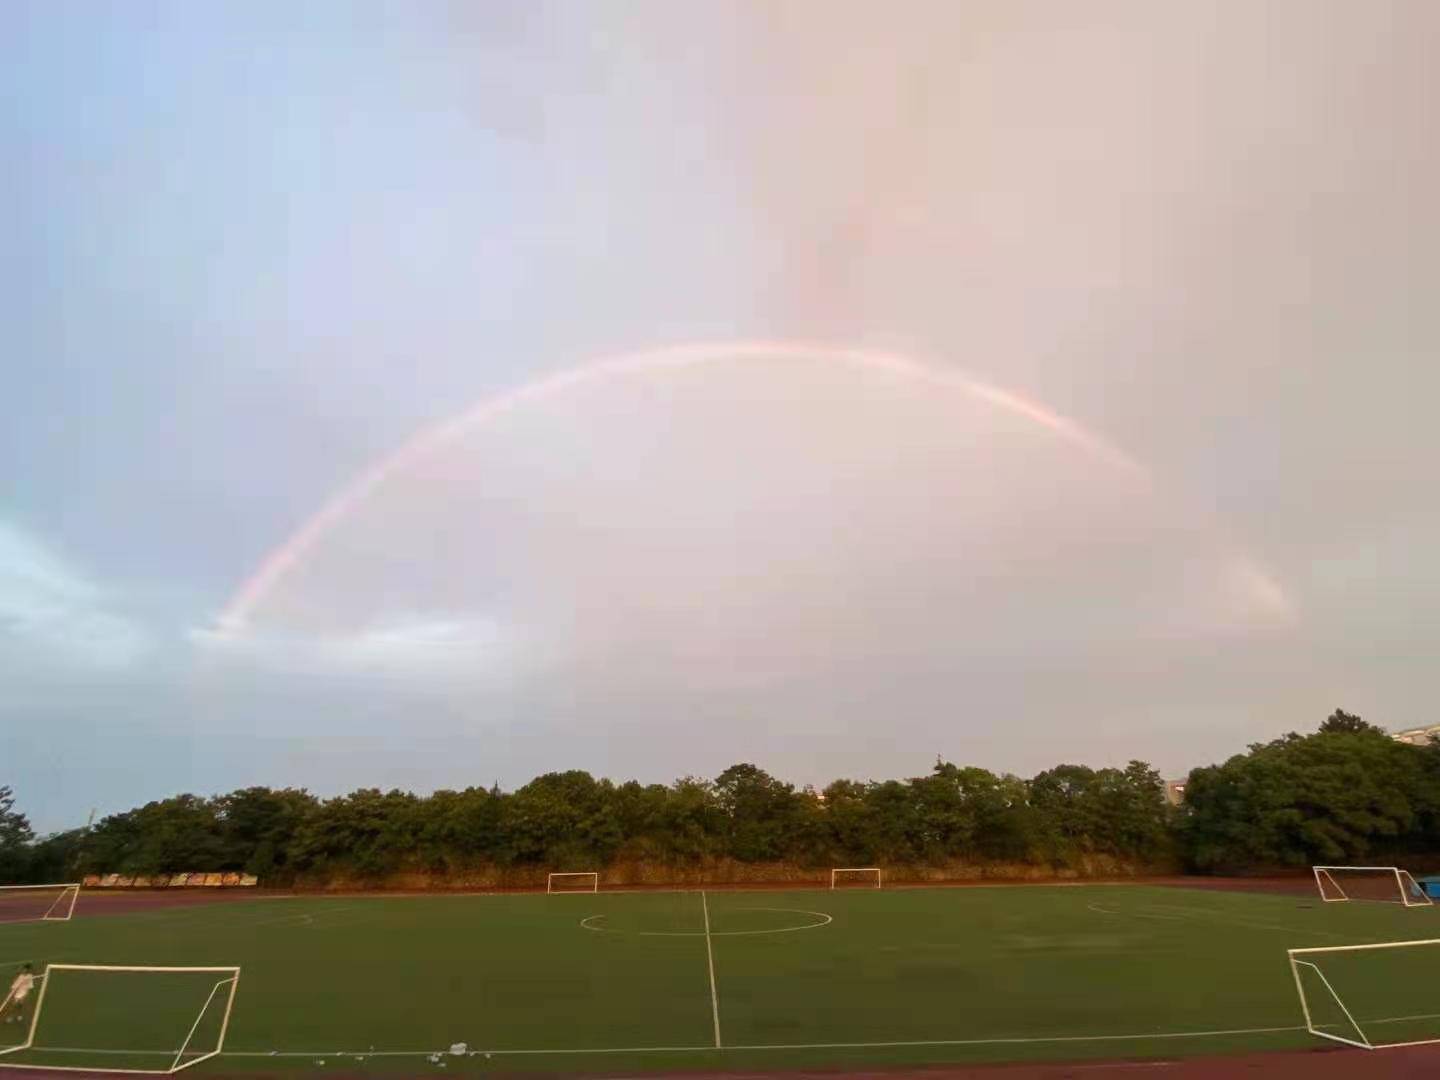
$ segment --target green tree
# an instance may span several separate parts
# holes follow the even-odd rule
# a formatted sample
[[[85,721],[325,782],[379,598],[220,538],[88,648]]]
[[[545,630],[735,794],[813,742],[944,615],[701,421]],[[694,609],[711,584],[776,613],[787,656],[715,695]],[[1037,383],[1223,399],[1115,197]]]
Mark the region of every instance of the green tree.
[[[66,882],[76,880],[86,833],[85,829],[74,829],[41,837],[34,841],[30,850],[28,880],[32,883]]]
[[[287,876],[292,868],[292,841],[302,822],[318,806],[318,800],[303,789],[271,789],[267,787],[249,787],[219,797],[215,802],[223,851],[221,869],[246,871],[272,883],[279,877]]]
[[[1040,835],[1037,839],[1037,854],[1061,865],[1071,863],[1079,856],[1096,852],[1104,845],[1105,834],[1096,793],[1099,785],[1095,769],[1083,765],[1063,764],[1035,775],[1029,785],[1031,803],[1038,816]]]
[[[835,780],[821,791],[824,829],[828,840],[827,848],[832,863],[870,862],[875,860],[879,847],[879,838],[875,829],[876,815],[870,801],[869,785],[857,780]]]
[[[15,802],[13,791],[9,786],[0,786],[0,882],[19,882],[26,878],[29,868],[30,844],[35,837],[26,816],[14,808]]]
[[[624,838],[613,813],[615,786],[608,780],[598,780],[580,769],[541,775],[520,788],[506,801],[504,824],[507,861],[544,864],[561,869],[605,864],[616,854]]]
[[[387,792],[370,787],[319,803],[305,818],[294,839],[294,860],[298,866],[332,872],[352,872],[363,877],[378,877],[401,868],[413,857],[419,831],[418,798],[411,793],[395,790]]]
[[[708,780],[687,776],[671,785],[661,806],[656,826],[656,842],[665,858],[673,862],[699,862],[717,856],[724,851],[727,821],[714,785]]]
[[[1096,796],[1098,803],[1098,826],[1107,842],[1095,846],[1113,854],[1138,858],[1166,855],[1169,815],[1164,793],[1164,782],[1157,771],[1144,762],[1132,760],[1124,770],[1103,769],[1096,772]]]
[[[217,870],[224,868],[226,852],[221,833],[218,802],[201,796],[184,794],[145,805],[137,812],[140,840],[120,869],[125,872],[144,873]]]
[[[158,873],[223,869],[226,854],[216,800],[188,794],[182,794],[102,819],[84,839],[79,867],[83,872]]]
[[[1350,714],[1341,709],[1337,708],[1321,725],[1319,729],[1320,733],[1341,733],[1352,734],[1375,733],[1384,734],[1384,729],[1368,723],[1358,715]]]
[[[891,780],[871,783],[865,787],[861,829],[851,841],[859,840],[859,846],[845,852],[847,859],[864,863],[881,862],[908,863],[921,858],[925,849],[938,850],[937,834],[946,827],[938,822],[945,812],[939,800],[927,798],[927,792],[917,788],[917,783]]]
[[[958,766],[938,760],[930,776],[909,782],[918,803],[923,837],[918,854],[930,861],[959,857],[1020,861],[1032,857],[1040,842],[1041,820],[1030,803],[1028,785],[1021,779],[1008,774],[998,776],[983,768]]]
[[[420,820],[417,853],[418,861],[427,869],[438,870],[468,869],[495,860],[502,849],[501,822],[505,797],[501,792],[470,786],[460,792],[445,790],[436,792],[417,807]]]
[[[1187,854],[1198,869],[1228,869],[1357,861],[1385,854],[1407,855],[1436,850],[1440,806],[1440,753],[1395,741],[1370,724],[1355,730],[1346,725],[1304,737],[1292,734],[1265,744],[1257,744],[1222,764],[1191,772],[1180,827]]]
[[[714,789],[726,826],[725,834],[727,853],[742,861],[764,861],[782,859],[793,849],[802,804],[792,784],[781,782],[753,764],[743,763],[726,768],[715,780]]]

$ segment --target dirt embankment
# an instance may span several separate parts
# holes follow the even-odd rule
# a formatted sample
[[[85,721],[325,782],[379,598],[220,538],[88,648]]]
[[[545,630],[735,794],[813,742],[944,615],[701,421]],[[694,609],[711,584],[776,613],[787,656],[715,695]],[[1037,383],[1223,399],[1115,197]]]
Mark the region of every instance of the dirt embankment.
[[[829,886],[830,868],[781,863],[746,863],[727,859],[695,864],[668,864],[651,861],[622,861],[597,869],[601,889],[683,888],[785,888]],[[1103,856],[1090,856],[1068,867],[1039,866],[1022,863],[978,863],[958,861],[939,865],[884,865],[885,884],[1033,883],[1097,880],[1131,880],[1151,875],[1176,873],[1176,867],[1147,865]],[[405,871],[374,877],[362,877],[338,873],[297,875],[292,881],[266,883],[305,892],[372,890],[393,891],[525,891],[546,888],[547,868],[480,867],[466,871]],[[565,868],[574,871],[587,871],[587,866]]]
[[[476,895],[544,893],[544,885],[492,887],[427,880],[425,884],[330,882],[318,887],[233,889],[87,889],[78,916],[119,914],[165,908],[283,897],[352,895],[371,896]],[[899,881],[887,878],[884,886],[889,889],[924,888],[970,888],[1134,885],[1314,896],[1314,884],[1309,875],[1258,877],[1214,877],[1138,874],[1125,876],[1000,878],[988,877]],[[651,884],[602,884],[603,892],[655,892],[702,888],[711,891],[776,891],[788,889],[829,888],[828,876],[822,880],[813,878],[791,881],[715,882],[686,882],[664,881]]]

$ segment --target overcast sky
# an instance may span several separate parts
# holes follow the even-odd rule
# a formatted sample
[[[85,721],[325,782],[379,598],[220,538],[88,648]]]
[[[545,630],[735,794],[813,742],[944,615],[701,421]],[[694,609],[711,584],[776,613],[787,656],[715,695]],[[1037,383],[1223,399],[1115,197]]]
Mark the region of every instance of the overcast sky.
[[[1436,721],[1440,644],[1440,428],[1440,229],[1433,2],[730,2],[97,4],[18,0],[0,9],[0,769],[41,830],[178,792],[293,783],[327,795],[357,787],[514,786],[553,768],[662,781],[749,760],[797,782],[923,774],[936,757],[1027,774],[1063,761],[1105,765],[1142,757],[1172,776],[1346,708],[1393,729]]]

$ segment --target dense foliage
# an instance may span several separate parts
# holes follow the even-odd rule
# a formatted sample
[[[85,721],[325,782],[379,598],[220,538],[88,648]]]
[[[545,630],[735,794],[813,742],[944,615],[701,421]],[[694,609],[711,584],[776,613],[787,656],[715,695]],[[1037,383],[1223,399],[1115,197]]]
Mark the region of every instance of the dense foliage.
[[[149,873],[241,869],[269,881],[369,877],[412,871],[460,875],[481,868],[589,868],[624,861],[662,867],[699,866],[723,860],[814,867],[846,864],[932,866],[954,862],[1079,868],[1098,856],[1139,868],[1174,866],[1179,858],[1201,871],[1261,869],[1440,852],[1440,749],[1401,744],[1359,718],[1337,711],[1313,736],[1292,734],[1191,774],[1182,808],[1168,807],[1159,773],[1137,760],[1124,769],[1061,765],[1027,779],[939,761],[929,775],[902,781],[837,780],[821,790],[795,788],[751,764],[735,764],[713,780],[685,778],[670,785],[610,782],[580,771],[545,774],[512,792],[476,787],[424,795],[367,788],[325,800],[298,789],[249,788],[213,797],[180,795],[106,817],[93,827],[35,840],[6,788],[0,788],[0,880],[55,880],[92,872]]]
[[[1387,864],[1396,858],[1440,853],[1440,746],[1417,747],[1393,740],[1384,731],[1339,710],[1313,736],[1290,734],[1266,744],[1259,744],[1219,765],[1193,770],[1187,783],[1185,811],[1177,823],[1193,866],[1203,870],[1238,870],[1260,867],[1369,861]]]
[[[835,781],[822,792],[795,788],[751,764],[732,765],[712,781],[688,777],[670,785],[610,782],[581,771],[545,774],[511,793],[477,787],[422,796],[367,788],[326,800],[295,789],[249,788],[214,797],[180,795],[104,818],[93,827],[26,844],[29,878],[54,878],[94,872],[151,873],[204,869],[248,871],[270,881],[381,876],[406,871],[461,874],[479,867],[589,868],[622,860],[662,866],[696,866],[723,860],[821,867],[843,863],[934,864],[952,860],[1038,862],[1065,865],[1095,854],[1142,861],[1163,847],[1167,836],[1167,808],[1159,775],[1138,761],[1124,770],[1063,766],[1028,781],[940,762],[930,775],[902,782]]]
[[[7,786],[0,786],[0,881],[16,880],[28,871],[30,858],[29,846],[33,840],[33,834],[27,817],[14,809],[13,790]]]

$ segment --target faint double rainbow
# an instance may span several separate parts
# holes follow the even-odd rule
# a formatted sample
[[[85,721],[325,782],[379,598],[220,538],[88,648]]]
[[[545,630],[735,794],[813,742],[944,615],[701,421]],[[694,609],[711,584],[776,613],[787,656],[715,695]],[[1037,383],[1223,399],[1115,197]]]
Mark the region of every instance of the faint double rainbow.
[[[223,633],[242,631],[265,598],[341,523],[391,478],[448,443],[518,408],[546,401],[586,385],[634,375],[741,360],[818,361],[920,382],[979,401],[1027,420],[1106,465],[1153,489],[1153,478],[1146,467],[1101,436],[1036,401],[952,369],[925,363],[891,352],[780,341],[743,341],[685,344],[611,356],[552,374],[484,399],[458,415],[425,428],[344,485],[279,546],[270,552],[240,587],[222,612],[217,629]],[[1251,558],[1242,555],[1240,568],[1250,599],[1267,612],[1289,618],[1292,608],[1280,585]]]

